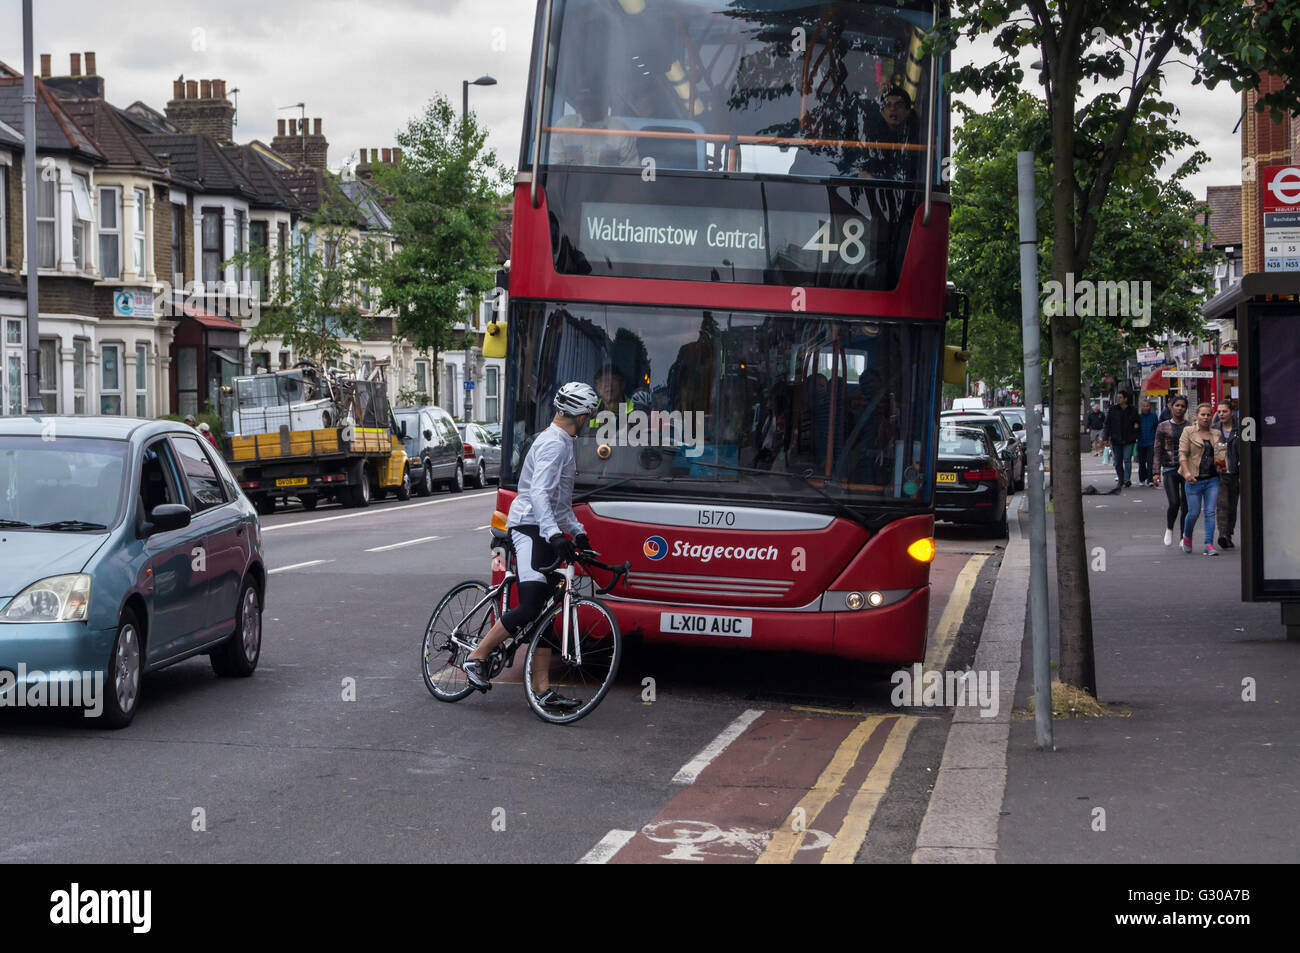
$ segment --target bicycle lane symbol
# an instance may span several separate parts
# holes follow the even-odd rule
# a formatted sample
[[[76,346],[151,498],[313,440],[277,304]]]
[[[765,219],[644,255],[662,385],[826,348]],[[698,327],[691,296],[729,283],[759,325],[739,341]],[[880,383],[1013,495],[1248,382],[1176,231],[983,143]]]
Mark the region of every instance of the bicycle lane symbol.
[[[756,860],[765,850],[776,831],[733,826],[725,829],[711,822],[686,820],[665,820],[641,828],[641,834],[656,844],[672,845],[671,850],[658,856],[663,860],[697,862],[715,859]],[[799,849],[821,851],[830,845],[833,837],[824,831],[809,829]]]

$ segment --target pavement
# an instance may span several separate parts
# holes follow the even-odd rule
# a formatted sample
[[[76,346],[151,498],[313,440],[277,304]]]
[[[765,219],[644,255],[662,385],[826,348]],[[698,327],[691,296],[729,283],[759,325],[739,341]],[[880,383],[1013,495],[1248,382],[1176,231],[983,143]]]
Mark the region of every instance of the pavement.
[[[1250,863],[1295,862],[1299,854],[1294,821],[1300,776],[1300,644],[1287,643],[1278,605],[1241,602],[1240,548],[1209,558],[1163,545],[1165,499],[1163,490],[1133,486],[1116,495],[1083,497],[1089,555],[1101,548],[1104,559],[1090,577],[1099,700],[1117,707],[1114,717],[1055,720],[1053,750],[1037,749],[1033,720],[1012,716],[1005,756],[1005,784],[994,852],[968,857],[1006,863]],[[1031,639],[1025,633],[1014,704],[1027,708],[1033,690]],[[1114,487],[1113,469],[1085,453],[1082,481],[1104,491]],[[1016,547],[1028,547],[1028,514],[1020,514],[1022,540],[1013,540],[1003,568],[1017,560]],[[1053,591],[1052,658],[1060,658]],[[1055,583],[1054,558],[1049,558],[1049,591]],[[1055,551],[1049,515],[1048,557]]]

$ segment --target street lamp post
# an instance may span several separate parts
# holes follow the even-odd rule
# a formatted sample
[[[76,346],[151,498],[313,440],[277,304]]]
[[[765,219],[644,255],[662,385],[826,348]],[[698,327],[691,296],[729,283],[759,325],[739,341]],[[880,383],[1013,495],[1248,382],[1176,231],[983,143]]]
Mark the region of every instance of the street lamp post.
[[[36,102],[33,57],[33,23],[32,0],[23,0],[23,45],[24,64],[23,97],[24,175],[26,187],[25,228],[27,241],[26,326],[28,359],[27,376],[27,411],[31,414],[42,414],[44,409],[39,387],[39,303],[38,280],[39,255],[37,217],[37,190],[36,155],[37,147]]]
[[[467,339],[465,343],[464,383],[464,405],[463,418],[466,423],[470,422],[472,418],[473,400],[473,392],[470,388],[473,381],[473,364],[472,347],[469,343],[468,335],[473,333],[469,326],[472,315],[467,315]],[[485,74],[474,81],[462,80],[462,126],[468,122],[468,91],[470,85],[481,86],[489,86],[496,85],[497,81],[492,76]]]

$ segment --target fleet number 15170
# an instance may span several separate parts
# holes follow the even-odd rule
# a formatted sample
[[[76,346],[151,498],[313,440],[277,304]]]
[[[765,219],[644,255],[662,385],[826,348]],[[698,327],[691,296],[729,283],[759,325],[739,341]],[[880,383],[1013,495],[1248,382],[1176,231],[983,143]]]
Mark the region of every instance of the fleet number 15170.
[[[734,526],[736,519],[736,515],[733,511],[723,510],[698,509],[697,514],[697,525],[706,526]]]

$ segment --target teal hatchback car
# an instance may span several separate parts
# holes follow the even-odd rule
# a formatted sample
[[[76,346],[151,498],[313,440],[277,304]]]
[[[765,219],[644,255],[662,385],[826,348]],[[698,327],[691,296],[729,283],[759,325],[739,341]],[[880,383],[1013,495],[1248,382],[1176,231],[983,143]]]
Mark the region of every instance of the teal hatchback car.
[[[199,654],[208,654],[218,676],[250,676],[260,657],[266,574],[257,514],[219,455],[197,432],[182,424],[126,418],[53,416],[0,419],[0,708],[78,704],[107,728],[129,725],[139,706],[143,674]]]

